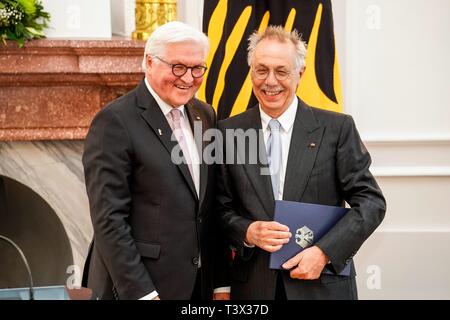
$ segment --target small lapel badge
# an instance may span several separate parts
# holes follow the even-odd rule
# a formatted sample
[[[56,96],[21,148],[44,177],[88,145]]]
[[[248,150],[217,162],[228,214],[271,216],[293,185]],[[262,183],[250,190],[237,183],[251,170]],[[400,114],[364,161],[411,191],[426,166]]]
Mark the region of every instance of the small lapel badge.
[[[162,136],[162,132],[161,129],[158,129],[158,132],[160,136]]]
[[[312,143],[309,143],[308,148],[312,148],[311,149],[316,147],[316,144],[314,142],[310,142]]]
[[[199,116],[196,116],[196,120],[201,120]]]

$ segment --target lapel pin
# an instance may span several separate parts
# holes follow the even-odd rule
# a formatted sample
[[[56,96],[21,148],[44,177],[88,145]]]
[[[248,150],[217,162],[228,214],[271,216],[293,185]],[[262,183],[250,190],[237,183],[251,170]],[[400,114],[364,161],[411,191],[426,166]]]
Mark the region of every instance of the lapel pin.
[[[311,148],[315,148],[316,146],[317,145],[313,142],[309,143],[308,147]]]
[[[199,116],[196,116],[196,120],[201,120]]]
[[[158,129],[158,132],[160,136],[162,136],[162,132],[161,129]]]

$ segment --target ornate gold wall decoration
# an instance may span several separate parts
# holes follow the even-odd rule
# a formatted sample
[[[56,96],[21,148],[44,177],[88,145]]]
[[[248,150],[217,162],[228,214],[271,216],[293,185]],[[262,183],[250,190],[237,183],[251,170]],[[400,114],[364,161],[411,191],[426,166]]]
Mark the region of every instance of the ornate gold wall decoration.
[[[160,26],[170,21],[173,21],[177,19],[177,0],[136,0],[135,21],[135,26],[136,30],[132,33],[132,39],[147,40],[151,33]]]

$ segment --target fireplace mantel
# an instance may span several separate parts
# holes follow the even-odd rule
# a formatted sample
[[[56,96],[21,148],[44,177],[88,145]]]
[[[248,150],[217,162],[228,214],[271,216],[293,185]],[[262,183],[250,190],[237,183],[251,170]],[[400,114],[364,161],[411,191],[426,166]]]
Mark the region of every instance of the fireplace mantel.
[[[141,66],[145,42],[121,38],[114,38],[110,40],[59,40],[45,39],[28,42],[24,48],[19,48],[15,43],[9,42],[7,46],[0,46],[0,140],[6,141],[17,140],[61,140],[84,139],[93,116],[108,102],[125,93],[135,86],[143,77]]]

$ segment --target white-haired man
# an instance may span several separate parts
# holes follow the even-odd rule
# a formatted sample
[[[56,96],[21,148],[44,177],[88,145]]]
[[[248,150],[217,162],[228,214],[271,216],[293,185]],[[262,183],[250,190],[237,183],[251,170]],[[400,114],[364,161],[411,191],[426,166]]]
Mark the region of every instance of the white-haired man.
[[[254,164],[249,163],[239,164],[227,163],[220,166],[217,193],[218,204],[217,212],[230,239],[237,250],[231,270],[231,299],[357,299],[357,294],[352,256],[383,219],[385,211],[385,200],[374,178],[369,170],[370,156],[361,141],[352,118],[347,115],[325,111],[308,106],[296,96],[297,87],[305,70],[306,47],[296,32],[289,33],[279,26],[269,26],[262,34],[255,33],[250,38],[248,62],[251,68],[253,91],[260,104],[239,115],[219,122],[219,127],[223,132],[234,131],[238,138],[248,130],[262,131],[263,142],[255,143],[264,147],[263,155],[267,155],[271,175],[264,175],[264,161]],[[289,230],[288,226],[273,221],[275,200],[287,200],[337,206],[343,206],[345,201],[350,204],[351,210],[325,235],[314,245],[304,250],[285,263],[282,271],[269,269],[269,254],[278,250],[288,242],[295,230]],[[328,263],[331,270],[340,273],[347,263],[351,265],[351,277],[320,273]],[[229,151],[233,140],[225,140],[224,152]],[[237,150],[234,154],[240,154],[243,150]]]
[[[216,240],[220,240],[212,212],[214,189],[214,168],[199,160],[205,144],[196,145],[193,134],[194,122],[200,123],[204,131],[215,126],[216,118],[212,107],[195,99],[194,95],[201,84],[206,69],[205,60],[208,49],[208,39],[203,33],[180,22],[169,22],[153,32],[146,45],[143,63],[145,78],[134,90],[109,104],[96,115],[87,136],[83,161],[94,235],[84,275],[88,285],[101,299],[213,299],[213,289],[226,286],[226,272],[219,269],[227,265],[224,253]],[[214,298],[228,298],[226,291],[216,291]],[[172,158],[177,147],[182,161]]]

